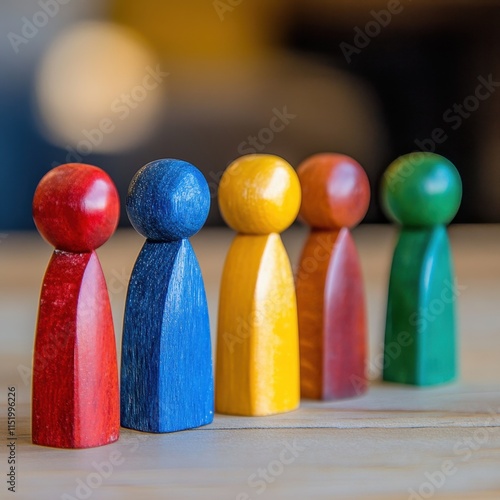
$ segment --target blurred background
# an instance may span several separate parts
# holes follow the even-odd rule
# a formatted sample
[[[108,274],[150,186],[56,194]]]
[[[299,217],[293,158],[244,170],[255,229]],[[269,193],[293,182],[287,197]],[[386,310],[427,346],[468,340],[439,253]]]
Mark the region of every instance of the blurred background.
[[[209,224],[221,224],[216,201],[217,184],[226,166],[241,154],[256,152],[279,154],[296,166],[308,155],[328,150],[354,156],[367,170],[372,186],[372,202],[366,222],[384,222],[378,203],[378,185],[382,172],[397,155],[424,149],[445,155],[458,167],[464,182],[464,200],[456,222],[500,222],[500,3],[496,1],[406,0],[199,0],[179,1],[85,0],[18,0],[1,3],[0,12],[1,41],[0,46],[0,230],[32,229],[31,200],[38,181],[50,169],[67,161],[96,164],[113,176],[123,200],[131,178],[142,165],[154,159],[177,156],[201,168],[209,183],[213,202]],[[122,209],[122,225],[128,222]]]

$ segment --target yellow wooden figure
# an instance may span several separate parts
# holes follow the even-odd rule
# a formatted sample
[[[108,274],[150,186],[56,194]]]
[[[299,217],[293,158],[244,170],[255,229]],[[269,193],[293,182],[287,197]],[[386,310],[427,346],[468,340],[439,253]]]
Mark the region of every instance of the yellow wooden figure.
[[[301,197],[300,184],[294,169],[284,160],[276,155],[246,155],[233,162],[222,176],[219,188],[219,204],[222,216],[230,227],[238,232],[228,252],[222,277],[219,308],[216,371],[216,411],[220,413],[251,416],[269,415],[289,411],[298,407],[300,398],[299,352],[296,296],[290,262],[279,233],[291,225],[298,213]]]

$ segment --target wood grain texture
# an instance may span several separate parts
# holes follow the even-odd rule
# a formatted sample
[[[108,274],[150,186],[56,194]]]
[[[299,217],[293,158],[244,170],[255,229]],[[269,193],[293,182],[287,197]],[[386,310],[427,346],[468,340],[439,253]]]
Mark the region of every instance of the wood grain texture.
[[[58,249],[76,253],[92,251],[106,242],[116,229],[119,215],[119,197],[115,186],[107,174],[99,168],[91,165],[72,163],[59,166],[49,171],[41,180],[35,192],[33,202],[33,217],[38,230],[46,240]]]
[[[216,377],[216,410],[221,413],[244,415],[267,415],[296,409],[299,403],[299,369],[297,311],[292,272],[288,257],[278,234],[274,233],[266,236],[237,235],[230,248],[225,264],[222,278],[218,325]]]
[[[388,297],[387,322],[385,338],[385,359],[383,377],[388,381],[419,385],[432,385],[452,381],[457,375],[457,360],[455,306],[456,292],[447,233],[443,226],[438,226],[432,229],[407,228],[402,230],[394,253]]]
[[[105,280],[96,253],[74,254],[56,250],[47,270],[42,288],[34,353],[32,414],[33,442],[41,445],[66,448],[83,448],[103,445],[118,440],[119,430],[118,376],[116,357],[116,349],[111,312]]]
[[[368,383],[366,371],[367,359],[367,331],[364,289],[357,251],[348,229],[344,228],[336,233],[329,231],[311,231],[302,253],[297,278],[297,291],[300,343],[301,381],[301,395],[306,398],[321,399],[337,399],[362,395],[366,391]],[[312,269],[308,265],[318,254],[318,248],[322,248],[328,257],[322,260]]]
[[[402,225],[391,268],[386,321],[383,378],[388,381],[425,386],[449,382],[457,376],[457,330],[455,318],[455,305],[457,294],[451,253],[445,225],[453,218],[459,208],[462,191],[461,180],[455,167],[443,157],[428,153],[415,153],[400,158],[391,164],[384,175],[382,187],[382,197],[387,214]]]
[[[121,394],[121,424],[125,427],[148,432],[171,432],[207,424],[213,420],[213,384],[210,335],[207,305],[202,276],[195,256],[188,239],[168,243],[147,241],[136,262],[129,285],[125,315],[122,345]]]
[[[81,452],[41,449],[30,446],[27,419],[19,418],[19,452],[25,458],[25,476],[19,486],[19,493],[26,499],[54,499],[66,494],[78,499],[77,488],[83,495],[88,490],[92,497],[100,499],[120,498],[130,499],[137,498],[137,489],[145,499],[180,498],[191,499],[250,498],[278,499],[331,498],[370,500],[408,500],[413,491],[428,493],[429,474],[437,477],[445,461],[452,461],[454,473],[446,476],[433,491],[434,497],[452,500],[496,500],[500,491],[498,476],[500,449],[500,429],[497,422],[486,422],[487,415],[457,416],[468,425],[437,428],[410,426],[384,428],[364,427],[357,428],[313,427],[281,427],[277,421],[289,417],[301,417],[303,409],[296,412],[259,419],[223,416],[216,416],[214,424],[186,432],[170,434],[139,434],[124,428],[120,440],[108,447],[91,449]],[[317,410],[309,415],[311,421],[325,416],[325,411]],[[274,427],[258,428],[263,420],[276,420]],[[252,422],[256,427],[237,428],[241,420]],[[221,419],[233,425],[218,426]],[[478,437],[486,441],[479,446],[476,441]],[[5,434],[4,425],[0,431],[0,438]]]
[[[221,284],[217,337],[216,412],[237,415],[262,416],[293,410],[299,405],[299,363],[296,297],[290,262],[278,232],[289,226],[296,217],[300,202],[300,185],[295,172],[283,159],[270,155],[250,155],[242,157],[231,164],[222,176],[219,191],[219,202],[222,214],[228,224],[239,232],[232,244],[226,259]]]
[[[204,284],[198,262],[187,237],[198,231],[206,220],[210,203],[208,185],[199,170],[189,163],[178,160],[165,159],[149,163],[138,172],[131,183],[127,200],[127,210],[133,226],[147,238],[134,267],[128,289],[123,331],[121,369],[121,425],[136,430],[158,433],[171,432],[206,425],[212,421],[214,404],[210,328]]]
[[[153,241],[173,241],[190,237],[198,232],[206,221],[210,207],[210,195],[207,183],[201,172],[193,165],[183,160],[171,159],[163,159],[153,161],[143,166],[136,174],[130,183],[126,203],[127,213],[133,226],[141,235]]]
[[[40,284],[52,249],[34,233],[12,233],[0,243],[0,341],[0,385],[5,389],[0,404],[0,440],[7,445],[7,387],[16,385],[17,415],[17,496],[1,490],[0,495],[29,500],[79,499],[75,488],[90,481],[90,499],[106,500],[167,499],[237,499],[239,494],[265,500],[287,499],[409,500],[409,487],[416,490],[450,458],[458,468],[431,497],[440,500],[497,500],[500,496],[500,402],[498,367],[500,352],[498,320],[500,226],[453,225],[449,230],[460,291],[458,312],[462,331],[460,346],[461,376],[457,383],[424,388],[400,384],[371,383],[369,392],[358,398],[329,401],[303,400],[297,411],[259,418],[216,414],[212,424],[185,432],[165,434],[149,434],[121,428],[119,440],[107,446],[80,450],[60,450],[31,444],[30,413],[31,383],[30,379],[32,339]],[[378,378],[382,362],[386,290],[396,232],[394,226],[364,224],[352,231],[363,267],[369,316],[371,378]],[[127,277],[144,241],[133,229],[120,229],[98,252],[108,283],[119,341],[126,295]],[[215,338],[220,279],[226,252],[235,234],[224,228],[205,228],[191,239],[205,280]],[[280,472],[278,461],[286,443],[295,442],[305,448],[293,463],[287,464],[260,495],[248,481],[260,480],[259,469]],[[293,226],[281,236],[292,262],[298,261],[307,233],[305,226]],[[7,473],[7,446],[0,453],[3,474]],[[96,468],[114,458],[114,466],[100,474]]]
[[[102,170],[88,165],[68,164],[54,169],[44,177],[37,188],[33,204],[35,223],[45,238],[57,247],[48,266],[42,285],[33,359],[32,438],[35,444],[64,448],[84,448],[104,445],[117,440],[119,435],[119,423],[118,376],[113,322],[106,282],[94,248],[107,240],[115,229],[118,219],[118,195],[112,182]]]
[[[299,324],[301,377],[301,395],[306,398],[323,399],[336,399],[362,395],[367,389],[367,329],[363,281],[358,254],[349,229],[359,223],[366,213],[370,197],[370,189],[367,177],[361,166],[351,158],[343,155],[324,153],[310,157],[299,166],[298,173],[303,193],[300,216],[312,229],[307,239],[300,258],[296,280]]]
[[[218,193],[218,198],[221,215],[229,226],[237,232],[245,234],[261,234],[280,233],[289,227],[296,217],[300,206],[301,190],[297,176],[288,162],[276,155],[253,154],[243,156],[230,164],[221,178]]]

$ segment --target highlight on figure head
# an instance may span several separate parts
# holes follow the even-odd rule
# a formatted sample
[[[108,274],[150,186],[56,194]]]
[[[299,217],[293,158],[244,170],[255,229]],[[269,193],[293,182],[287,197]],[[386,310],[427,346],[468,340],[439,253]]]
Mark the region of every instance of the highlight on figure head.
[[[194,166],[186,161],[175,159],[160,159],[147,164],[138,171],[130,183],[126,204],[127,213],[134,228],[141,234],[150,240],[159,241],[171,241],[190,237],[201,229],[208,216],[210,205],[210,194],[208,185],[202,173]]]
[[[425,152],[416,152],[399,157],[389,166],[383,176],[381,191],[382,205],[388,217],[401,224],[409,226],[429,226],[449,223],[454,217],[459,209],[462,197],[462,184],[460,176],[455,166],[447,159],[437,154]]]
[[[71,252],[89,252],[99,247],[109,239],[117,227],[119,216],[119,197],[115,186],[108,174],[99,168],[94,166],[76,163],[62,165],[51,170],[43,177],[35,191],[33,202],[33,217],[37,228],[44,238],[59,250]]]
[[[218,190],[220,212],[227,224],[236,231],[247,234],[269,234],[275,232],[281,232],[291,225],[297,216],[300,205],[301,195],[300,184],[296,173],[289,163],[280,157],[273,155],[254,154],[243,156],[231,163],[222,176]]]
[[[361,221],[368,210],[370,199],[370,187],[368,178],[365,171],[358,162],[348,156],[334,153],[322,153],[311,156],[301,163],[297,171],[302,189],[302,202],[300,210],[300,217],[309,225],[315,228],[332,229],[344,227],[353,227]]]

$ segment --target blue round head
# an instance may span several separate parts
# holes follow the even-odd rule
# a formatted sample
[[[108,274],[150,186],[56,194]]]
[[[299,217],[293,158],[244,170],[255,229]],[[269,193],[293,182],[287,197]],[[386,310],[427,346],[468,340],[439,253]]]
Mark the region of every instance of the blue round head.
[[[210,193],[206,180],[200,171],[188,162],[172,159],[163,159],[148,163],[138,171],[132,180],[129,188],[126,203],[127,214],[134,228],[141,234],[150,240],[161,241],[171,241],[190,237],[201,229],[207,218],[210,207]]]

